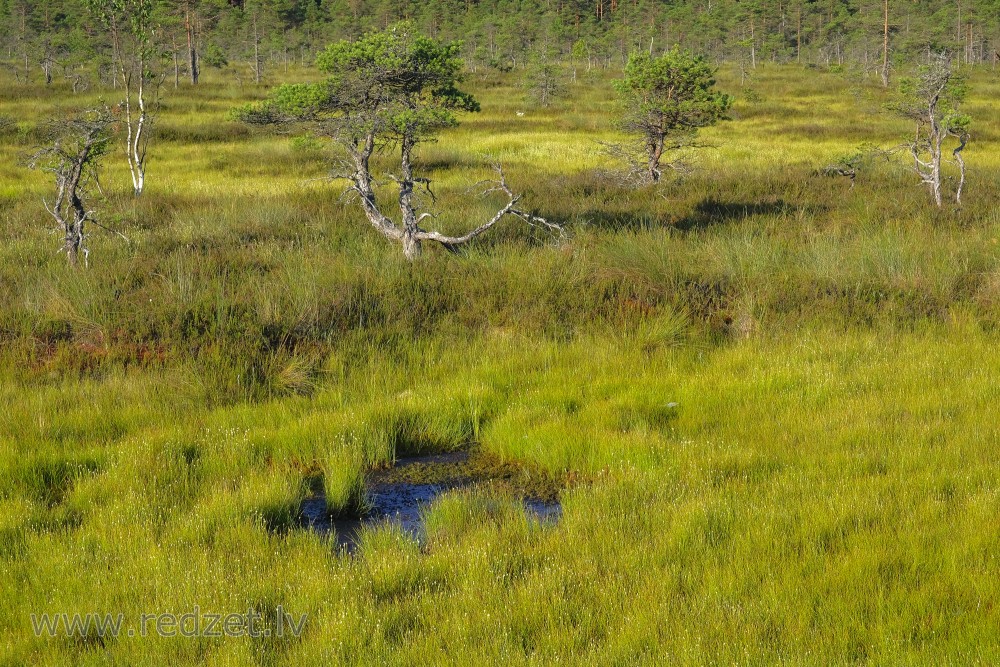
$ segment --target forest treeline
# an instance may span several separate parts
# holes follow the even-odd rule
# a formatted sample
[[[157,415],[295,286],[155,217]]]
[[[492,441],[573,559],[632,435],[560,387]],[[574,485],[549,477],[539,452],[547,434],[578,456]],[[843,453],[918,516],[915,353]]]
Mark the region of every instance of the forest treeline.
[[[771,61],[847,67],[874,74],[882,70],[887,41],[891,63],[907,63],[946,49],[963,63],[996,65],[1000,57],[1000,0],[171,0],[155,2],[153,39],[159,60],[157,68],[164,78],[195,83],[206,68],[225,69],[237,78],[253,81],[292,64],[309,64],[325,45],[338,39],[353,38],[403,19],[413,20],[422,31],[436,38],[464,40],[464,58],[471,68],[517,69],[534,59],[557,59],[585,69],[622,66],[630,52],[638,50],[662,51],[676,44],[720,61],[737,62],[749,69]],[[19,81],[25,83],[71,79],[75,86],[114,81],[113,47],[87,0],[0,0],[0,62]]]

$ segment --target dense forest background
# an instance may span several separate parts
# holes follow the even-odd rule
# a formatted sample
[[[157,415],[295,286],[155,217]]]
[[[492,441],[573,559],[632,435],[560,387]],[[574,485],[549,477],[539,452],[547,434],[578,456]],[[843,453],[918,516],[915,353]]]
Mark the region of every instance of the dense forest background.
[[[224,69],[236,78],[259,82],[262,77],[295,64],[309,64],[323,45],[407,18],[434,37],[463,39],[466,59],[471,68],[517,69],[536,59],[557,59],[578,71],[620,66],[631,50],[662,50],[677,43],[719,61],[737,62],[749,69],[770,62],[797,62],[813,65],[846,67],[873,74],[881,67],[887,8],[890,51],[893,62],[911,62],[935,50],[951,50],[963,63],[996,65],[1000,54],[1000,0],[815,0],[175,0],[156,4],[156,40],[160,73],[177,85],[182,79],[194,83],[205,68]],[[0,62],[22,83],[70,78],[79,86],[96,80],[112,85],[112,50],[107,36],[88,10],[86,0],[0,0]]]

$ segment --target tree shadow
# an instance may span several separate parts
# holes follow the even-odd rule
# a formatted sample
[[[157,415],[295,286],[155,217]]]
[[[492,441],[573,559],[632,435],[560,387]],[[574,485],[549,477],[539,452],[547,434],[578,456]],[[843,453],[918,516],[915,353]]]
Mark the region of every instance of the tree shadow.
[[[809,213],[820,213],[829,207],[813,205],[794,205],[780,198],[773,201],[746,202],[742,201],[722,201],[707,197],[695,205],[689,212],[681,211],[674,215],[643,214],[638,211],[605,210],[593,208],[568,214],[553,214],[547,219],[560,224],[570,224],[583,221],[586,225],[610,231],[646,231],[655,229],[670,228],[682,232],[691,232],[740,221],[757,216],[768,216],[783,217],[800,212],[803,208]]]
[[[677,229],[684,232],[695,231],[715,226],[743,220],[756,216],[785,216],[798,208],[779,198],[770,202],[760,202],[720,201],[711,197],[703,200],[696,205],[690,214],[676,221],[673,226]]]
[[[644,215],[631,211],[613,211],[594,208],[590,208],[570,213],[548,213],[544,209],[539,213],[548,220],[570,229],[576,224],[611,232],[632,231],[647,231],[659,228],[670,227],[673,223],[671,219],[655,215]]]

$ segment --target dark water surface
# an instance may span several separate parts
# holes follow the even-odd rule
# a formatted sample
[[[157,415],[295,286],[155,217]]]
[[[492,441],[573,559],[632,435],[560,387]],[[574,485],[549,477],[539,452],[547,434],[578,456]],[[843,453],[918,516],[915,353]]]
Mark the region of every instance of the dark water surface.
[[[544,522],[556,522],[562,513],[557,497],[558,488],[544,475],[530,475],[517,465],[475,452],[457,451],[448,453],[399,459],[393,467],[368,473],[366,477],[366,489],[370,510],[363,518],[332,518],[327,511],[325,496],[320,493],[306,499],[302,506],[303,524],[323,534],[334,530],[338,545],[351,553],[356,548],[361,530],[365,526],[384,521],[395,522],[419,541],[425,537],[421,511],[440,494],[455,489],[496,487],[520,498],[525,510]]]

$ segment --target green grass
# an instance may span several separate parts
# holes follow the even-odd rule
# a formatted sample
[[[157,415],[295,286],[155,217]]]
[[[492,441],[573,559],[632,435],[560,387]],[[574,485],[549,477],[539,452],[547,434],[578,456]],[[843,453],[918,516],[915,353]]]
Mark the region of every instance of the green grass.
[[[505,162],[510,180],[542,215],[567,223],[567,239],[555,240],[512,222],[458,257],[430,248],[414,266],[370,230],[325,175],[324,149],[310,142],[254,133],[225,120],[228,109],[264,91],[212,81],[167,92],[143,198],[133,202],[118,155],[109,160],[98,218],[131,239],[93,232],[89,270],[69,270],[38,200],[50,188],[44,177],[13,165],[54,110],[94,101],[61,90],[0,85],[0,114],[18,119],[0,138],[0,231],[0,594],[0,660],[5,664],[775,664],[961,664],[997,662],[999,427],[991,415],[1000,398],[996,324],[1000,321],[998,83],[989,72],[975,72],[969,109],[976,121],[966,205],[937,212],[904,167],[887,165],[862,174],[855,188],[816,172],[864,140],[889,145],[906,135],[905,125],[875,114],[883,95],[827,72],[767,67],[758,73],[748,102],[733,72],[720,72],[721,85],[738,96],[734,120],[707,131],[698,171],[659,190],[625,190],[604,173],[613,167],[594,140],[615,140],[608,81],[584,80],[548,110],[527,106],[514,78],[469,81],[484,109],[419,153],[435,183],[442,230],[458,231],[489,215],[491,205],[468,195],[492,154]],[[389,524],[367,529],[353,558],[297,521],[302,499],[323,489],[330,512],[349,516],[362,508],[364,472],[409,455],[470,446],[565,482],[560,522],[543,525],[502,494],[449,492],[427,510],[427,542],[420,545]],[[196,605],[204,612],[309,614],[301,638],[34,637],[31,613],[122,613],[134,629],[142,613],[187,613]]]

